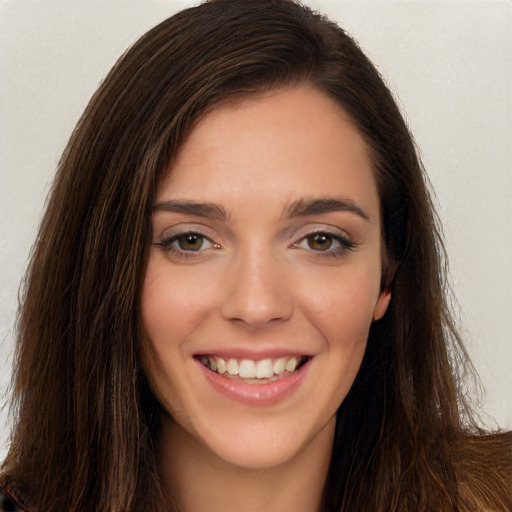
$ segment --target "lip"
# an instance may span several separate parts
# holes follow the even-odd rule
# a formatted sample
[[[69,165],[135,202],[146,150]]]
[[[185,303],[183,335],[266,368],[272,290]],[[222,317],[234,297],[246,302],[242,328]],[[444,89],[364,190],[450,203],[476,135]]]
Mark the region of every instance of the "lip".
[[[305,352],[294,352],[284,349],[256,350],[237,348],[239,349],[225,349],[224,349],[204,351],[193,354],[195,358],[202,355],[209,356],[214,356],[221,357],[226,360],[229,359],[248,359],[258,361],[256,360],[269,359],[277,359],[283,357],[300,357],[304,356],[309,357],[313,355]]]
[[[284,376],[274,381],[260,384],[256,383],[246,383],[240,380],[224,377],[206,368],[200,361],[196,360],[196,362],[206,379],[213,389],[228,398],[247,405],[256,406],[269,406],[277,404],[283,401],[295,392],[300,386],[306,378],[309,368],[311,360],[308,361],[292,374]]]

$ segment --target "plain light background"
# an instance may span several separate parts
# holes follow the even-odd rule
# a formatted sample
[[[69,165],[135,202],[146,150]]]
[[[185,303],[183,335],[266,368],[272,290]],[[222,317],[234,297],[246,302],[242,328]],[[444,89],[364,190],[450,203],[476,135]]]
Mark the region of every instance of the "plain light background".
[[[487,427],[512,428],[512,4],[508,0],[312,1],[304,2],[329,15],[356,38],[387,80],[409,122],[436,193],[437,208],[444,225],[454,290],[460,306],[458,315],[466,345],[486,389],[486,400],[481,406]],[[7,399],[18,289],[57,163],[77,120],[99,83],[123,51],[148,29],[181,8],[198,2],[154,0],[85,0],[78,2],[59,0],[1,0],[0,9],[0,399]],[[7,408],[0,413],[0,461],[6,452],[8,432]]]

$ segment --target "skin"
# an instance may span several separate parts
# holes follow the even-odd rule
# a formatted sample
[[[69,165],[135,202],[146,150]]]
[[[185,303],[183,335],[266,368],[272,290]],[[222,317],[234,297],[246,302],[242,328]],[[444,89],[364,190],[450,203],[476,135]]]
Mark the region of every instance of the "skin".
[[[163,418],[161,467],[164,486],[181,500],[185,510],[288,510],[317,511],[331,452],[336,412],[351,387],[362,360],[371,323],[385,314],[390,295],[381,291],[382,247],[380,208],[368,148],[348,116],[333,100],[310,86],[300,86],[246,99],[210,112],[193,131],[158,190],[153,218],[153,240],[142,296],[142,316],[146,334],[146,370],[154,392],[168,414]],[[257,360],[275,354],[308,355],[299,385],[274,404],[243,403],[219,392],[205,377],[207,370],[196,360],[199,354],[248,354]],[[204,211],[168,207],[168,202],[214,204],[217,208]],[[345,209],[325,212],[325,198],[341,201]],[[182,233],[198,232],[193,245]],[[315,202],[316,211],[306,211],[303,205]],[[324,238],[314,238],[317,232],[325,233]]]

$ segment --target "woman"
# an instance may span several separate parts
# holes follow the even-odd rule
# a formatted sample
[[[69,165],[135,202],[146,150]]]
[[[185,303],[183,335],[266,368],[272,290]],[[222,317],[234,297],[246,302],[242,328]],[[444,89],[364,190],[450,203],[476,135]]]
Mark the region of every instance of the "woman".
[[[507,491],[510,439],[504,435],[479,435],[448,359],[468,364],[443,296],[442,246],[420,164],[406,126],[390,94],[372,64],[338,26],[290,1],[216,0],[179,13],[148,32],[119,61],[91,100],[63,156],[31,263],[20,317],[15,394],[19,413],[2,478],[5,509],[38,510],[316,510],[508,510]]]

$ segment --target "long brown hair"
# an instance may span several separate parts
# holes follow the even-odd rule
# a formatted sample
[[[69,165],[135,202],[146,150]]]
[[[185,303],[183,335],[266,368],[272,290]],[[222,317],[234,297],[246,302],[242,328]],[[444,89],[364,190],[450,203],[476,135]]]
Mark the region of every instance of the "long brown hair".
[[[331,464],[323,498],[323,511],[469,510],[468,498],[505,510],[507,505],[499,489],[505,486],[493,464],[459,463],[462,453],[470,459],[474,453],[471,432],[477,430],[460,390],[454,365],[468,365],[445,300],[444,252],[435,214],[425,183],[425,177],[406,123],[379,74],[354,41],[340,27],[294,2],[283,0],[215,0],[181,12],[150,30],[121,58],[96,92],[79,122],[62,157],[31,260],[19,317],[14,397],[18,413],[12,443],[4,467],[31,502],[42,511],[107,510],[111,511],[156,510],[161,496],[157,468],[159,410],[140,365],[142,332],[139,301],[151,237],[151,211],[156,188],[194,124],[212,108],[245,95],[308,82],[326,93],[346,110],[364,137],[371,151],[380,199],[387,256],[385,287],[392,289],[392,300],[385,318],[372,325],[365,357],[354,385],[339,411]],[[460,492],[478,473],[483,491]],[[486,446],[507,442],[493,437]]]

